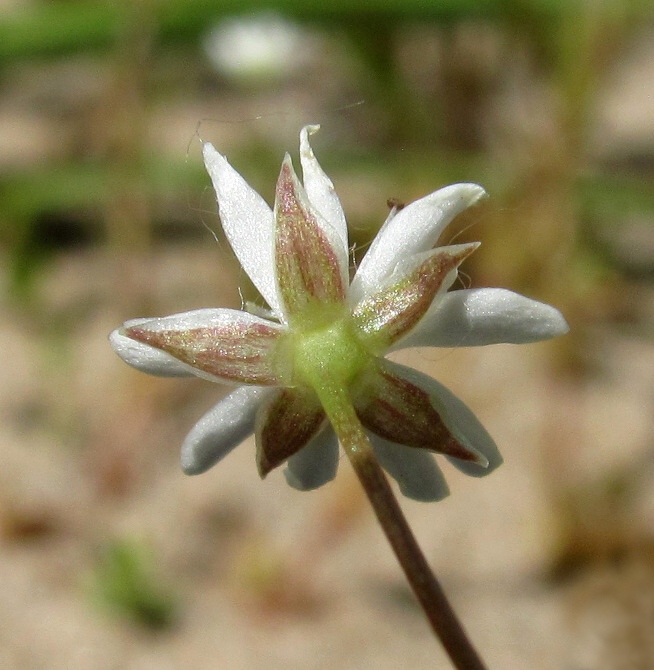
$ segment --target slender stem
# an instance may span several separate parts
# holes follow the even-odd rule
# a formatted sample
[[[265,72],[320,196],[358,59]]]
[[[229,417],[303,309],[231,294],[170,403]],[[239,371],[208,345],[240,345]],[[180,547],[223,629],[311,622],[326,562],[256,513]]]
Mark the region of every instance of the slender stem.
[[[372,505],[378,520],[435,634],[440,640],[455,667],[459,670],[485,670],[486,667],[472,645],[422,552],[395,497],[386,477],[376,459],[369,441],[348,399],[330,389],[329,393],[322,395],[323,405],[338,436]]]

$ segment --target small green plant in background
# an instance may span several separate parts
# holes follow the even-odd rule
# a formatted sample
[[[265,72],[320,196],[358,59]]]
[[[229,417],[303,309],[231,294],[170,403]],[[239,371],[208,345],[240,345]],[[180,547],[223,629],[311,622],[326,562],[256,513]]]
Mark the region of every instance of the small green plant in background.
[[[159,630],[173,626],[177,609],[175,599],[168,589],[160,580],[156,573],[154,556],[146,545],[136,540],[115,539],[106,546],[95,568],[92,581],[92,594],[98,605],[121,617],[127,618],[151,630]]]

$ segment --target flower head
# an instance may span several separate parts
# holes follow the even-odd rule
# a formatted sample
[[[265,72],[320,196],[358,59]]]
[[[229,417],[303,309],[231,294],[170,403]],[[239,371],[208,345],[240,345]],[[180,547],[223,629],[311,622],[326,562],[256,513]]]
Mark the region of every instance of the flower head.
[[[273,211],[210,144],[204,144],[204,160],[216,191],[222,226],[237,258],[271,309],[263,316],[231,309],[203,309],[162,318],[130,320],[109,336],[114,350],[129,364],[148,373],[167,376],[194,375],[237,387],[196,423],[182,445],[182,468],[189,474],[203,473],[254,431],[258,465],[262,477],[285,461],[288,484],[305,491],[323,485],[336,475],[339,442],[328,418],[333,397],[345,397],[369,434],[376,457],[409,498],[437,501],[449,492],[433,454],[442,454],[455,466],[473,477],[488,474],[503,461],[495,444],[471,411],[445,387],[423,374],[384,358],[387,351],[419,346],[449,347],[533,342],[566,333],[567,323],[555,308],[502,289],[471,289],[450,291],[460,264],[478,247],[477,243],[435,247],[440,234],[457,214],[484,196],[484,190],[476,184],[456,184],[439,190],[399,210],[393,209],[349,282],[349,252],[346,219],[332,184],[315,158],[308,139],[319,127],[310,125],[300,132],[301,184],[287,154],[277,184]]]

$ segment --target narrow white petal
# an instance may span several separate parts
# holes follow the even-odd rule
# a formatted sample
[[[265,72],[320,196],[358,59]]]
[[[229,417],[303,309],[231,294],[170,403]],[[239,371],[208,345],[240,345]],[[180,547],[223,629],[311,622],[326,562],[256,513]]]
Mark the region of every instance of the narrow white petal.
[[[521,344],[540,341],[564,334],[570,330],[564,318],[558,310],[551,306],[504,289],[493,288],[453,291],[436,297],[432,305],[415,329],[399,342],[397,348],[428,346],[444,347],[477,346],[501,343]]]
[[[284,473],[287,483],[294,488],[301,491],[311,490],[319,487],[330,481],[336,476],[339,454],[338,441],[334,432],[331,428],[326,428],[321,431],[304,447],[298,452],[289,458]]]
[[[320,129],[320,125],[311,125],[303,128],[300,134],[300,157],[303,174],[303,184],[312,207],[320,213],[322,217],[337,233],[341,243],[336,252],[339,256],[339,262],[347,268],[349,264],[348,232],[345,215],[339,198],[336,193],[332,182],[322,169],[314,154],[308,138]]]
[[[186,474],[193,475],[205,472],[248,437],[254,430],[255,417],[258,407],[267,394],[272,393],[274,389],[246,386],[238,388],[223,399],[200,419],[185,439],[181,449],[181,466]]]
[[[432,249],[446,226],[461,212],[478,201],[485,193],[483,188],[475,184],[462,183],[445,187],[408,205],[387,220],[375,238],[360,264],[351,286],[351,301],[357,302],[370,293],[391,273],[402,259]]]
[[[275,313],[280,314],[280,303],[275,281],[273,253],[273,217],[272,210],[259,194],[251,188],[241,176],[210,143],[204,143],[203,148],[204,161],[216,192],[220,217],[225,234],[239,261],[250,278]]]
[[[446,426],[457,440],[467,448],[483,455],[489,461],[486,467],[479,464],[447,457],[449,461],[465,474],[481,477],[487,475],[501,465],[503,460],[494,441],[470,409],[448,389],[432,378],[413,369],[390,361],[385,361],[395,373],[402,376],[429,394],[433,407],[437,410]]]
[[[414,500],[425,502],[430,502],[442,500],[449,495],[449,489],[444,477],[434,458],[433,454],[422,450],[393,443],[371,434],[370,437],[373,449],[381,465],[397,482],[403,495]]]
[[[193,376],[193,372],[185,365],[167,353],[136,341],[121,334],[121,328],[112,332],[109,337],[110,343],[115,352],[129,365],[143,372],[157,376],[172,377],[178,377]],[[147,320],[139,320],[128,322],[136,324]]]

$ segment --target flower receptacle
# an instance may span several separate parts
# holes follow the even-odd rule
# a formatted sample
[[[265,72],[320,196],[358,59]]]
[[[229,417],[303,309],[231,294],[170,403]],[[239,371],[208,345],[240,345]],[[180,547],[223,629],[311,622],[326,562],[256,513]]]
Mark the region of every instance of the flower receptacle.
[[[359,373],[372,363],[372,356],[362,344],[348,314],[343,314],[341,318],[323,317],[330,308],[320,305],[315,305],[316,315],[307,315],[304,327],[298,327],[292,334],[293,359],[293,379],[299,385],[306,385],[314,389],[319,396],[323,396],[326,389],[338,387],[342,391],[348,389]]]

